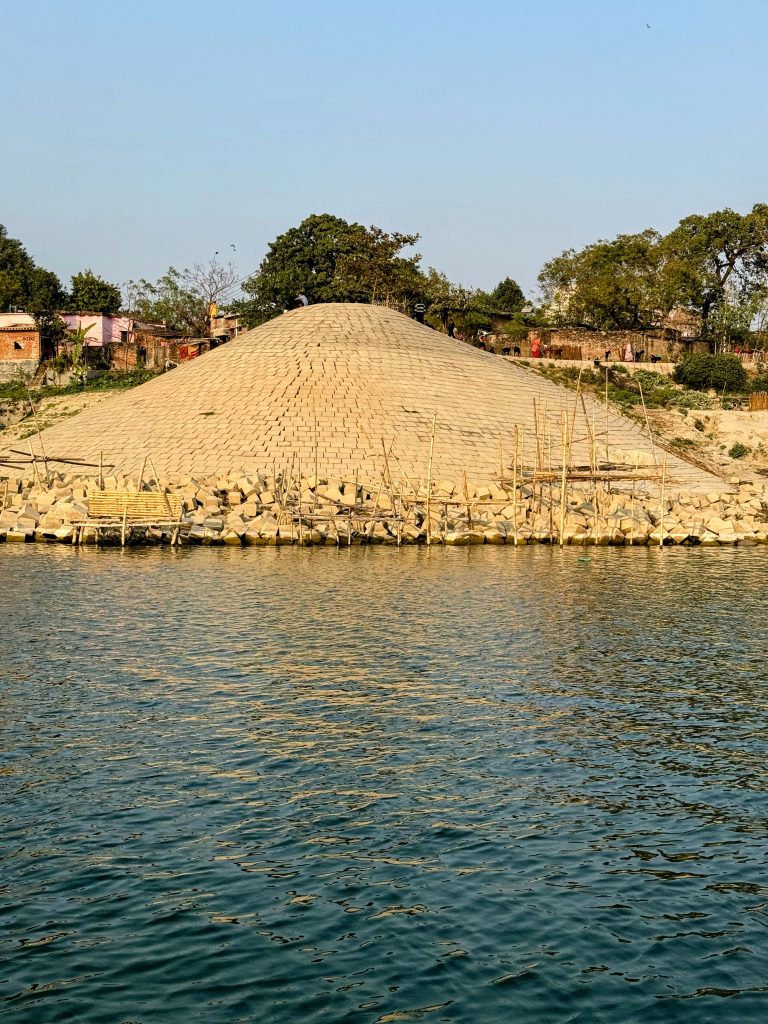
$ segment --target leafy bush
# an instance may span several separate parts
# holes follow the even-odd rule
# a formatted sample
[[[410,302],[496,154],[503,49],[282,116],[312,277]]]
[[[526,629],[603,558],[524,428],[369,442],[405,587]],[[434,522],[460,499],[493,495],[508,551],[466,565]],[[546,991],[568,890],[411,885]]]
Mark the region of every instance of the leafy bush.
[[[728,452],[729,457],[733,459],[738,459],[742,458],[750,453],[752,449],[739,442],[735,442]]]
[[[68,385],[47,385],[34,391],[34,396],[37,400],[44,398],[84,392],[128,389],[143,383],[158,375],[157,371],[139,368],[128,371],[111,370],[92,380],[86,381],[73,380]],[[28,401],[28,387],[21,379],[0,383],[0,401]]]
[[[17,380],[13,380],[0,383],[0,400],[17,401],[27,399],[27,389],[25,384]]]
[[[666,375],[655,371],[645,370],[637,370],[633,375],[633,381],[637,383],[642,388],[644,393],[647,393],[658,388],[668,388],[671,379]]]
[[[687,390],[675,393],[673,404],[682,410],[696,409],[701,410],[712,409],[714,402],[708,395],[698,391]]]
[[[768,373],[761,373],[752,379],[750,387],[753,392],[763,392],[768,391]]]
[[[65,392],[98,391],[130,388],[146,382],[158,375],[156,371],[140,368],[128,371],[111,370],[89,381],[84,385],[74,382],[61,390]]]
[[[699,391],[713,388],[718,391],[732,392],[745,390],[747,386],[747,373],[741,361],[737,356],[724,354],[713,355],[708,353],[693,353],[675,367],[674,380],[678,383]]]

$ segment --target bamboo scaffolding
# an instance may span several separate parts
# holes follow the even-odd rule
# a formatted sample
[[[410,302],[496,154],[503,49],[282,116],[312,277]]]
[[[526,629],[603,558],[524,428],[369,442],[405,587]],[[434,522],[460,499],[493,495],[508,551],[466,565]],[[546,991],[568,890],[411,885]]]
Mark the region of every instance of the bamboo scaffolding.
[[[646,406],[641,382],[638,380],[639,391],[647,430],[651,446],[654,464],[655,468],[657,465],[656,448],[651,428]]]
[[[58,457],[47,455],[46,457],[48,462],[54,462],[88,468],[96,468],[99,464],[86,462],[82,460],[68,458]],[[31,459],[28,457],[30,453],[9,447],[8,451],[13,454],[24,456],[23,464],[30,464],[34,461],[43,461],[42,456],[32,453]],[[15,465],[20,464],[17,460],[9,460],[0,457],[0,464],[11,464]],[[114,464],[105,464],[107,468],[114,468]]]
[[[45,470],[46,486],[50,486],[50,476],[48,468],[48,461],[46,455],[45,448],[42,436],[42,432],[38,415],[37,410],[33,401],[31,392],[27,384],[26,388],[29,402],[34,418],[43,461]],[[33,450],[31,444],[29,449]]]
[[[610,461],[609,439],[610,435],[609,422],[609,411],[608,388],[609,381],[608,376],[609,372],[606,366],[605,373],[605,427],[606,461]]]
[[[33,474],[37,485],[39,486],[40,482],[40,479],[37,467],[37,461],[35,460],[31,437],[29,441],[30,455],[32,456]]]
[[[436,424],[436,412],[433,417],[430,440],[427,479],[427,490],[426,511],[427,529],[426,538],[427,546],[431,546],[431,521],[430,514],[432,479],[432,474],[434,447]]]
[[[513,534],[514,546],[518,545],[517,501],[518,487],[518,461],[519,431],[516,424],[515,431],[515,448],[513,470],[513,493],[512,497],[513,519]],[[503,487],[503,478],[501,484]]]
[[[563,427],[562,438],[563,454],[560,499],[560,523],[559,542],[561,548],[564,544],[565,520],[566,508],[566,487],[568,451],[568,416],[567,409],[563,408]]]

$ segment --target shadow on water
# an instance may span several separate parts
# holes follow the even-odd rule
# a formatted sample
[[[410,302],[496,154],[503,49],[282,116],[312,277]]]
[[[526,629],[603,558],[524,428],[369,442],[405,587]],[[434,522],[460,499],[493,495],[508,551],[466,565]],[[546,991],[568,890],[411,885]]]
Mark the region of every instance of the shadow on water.
[[[580,549],[227,549],[106,551],[1,547],[7,606],[0,666],[0,790],[2,801],[0,900],[0,1018],[54,1022],[394,1022],[398,1021],[653,1022],[763,1021],[768,1007],[766,840],[766,688],[762,611],[768,557],[762,549],[646,550]]]

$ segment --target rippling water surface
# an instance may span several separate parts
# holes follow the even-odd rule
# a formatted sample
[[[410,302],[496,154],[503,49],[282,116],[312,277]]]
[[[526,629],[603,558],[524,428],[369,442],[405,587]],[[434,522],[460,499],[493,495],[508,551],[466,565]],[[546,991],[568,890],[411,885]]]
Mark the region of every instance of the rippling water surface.
[[[764,1022],[768,1017],[765,591],[768,561],[764,550],[592,550],[507,549],[87,551],[1,547],[4,623],[0,669],[0,1019],[87,1024],[390,1022]]]

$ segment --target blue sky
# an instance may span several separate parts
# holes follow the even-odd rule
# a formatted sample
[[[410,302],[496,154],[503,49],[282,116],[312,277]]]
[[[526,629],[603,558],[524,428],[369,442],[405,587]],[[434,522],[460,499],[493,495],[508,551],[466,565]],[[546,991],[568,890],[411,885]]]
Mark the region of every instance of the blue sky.
[[[242,275],[256,268],[270,240],[311,213],[326,212],[388,229],[420,233],[423,259],[464,284],[490,288],[509,273],[530,291],[543,261],[572,246],[651,226],[667,230],[686,214],[722,208],[747,209],[765,197],[768,148],[764,72],[768,6],[763,0],[537,0],[342,2],[261,3],[254,0],[137,0],[120,5],[97,0],[29,0],[3,8],[1,220],[41,263],[65,278],[87,266],[116,282],[160,275],[168,265],[184,266],[235,245]]]

